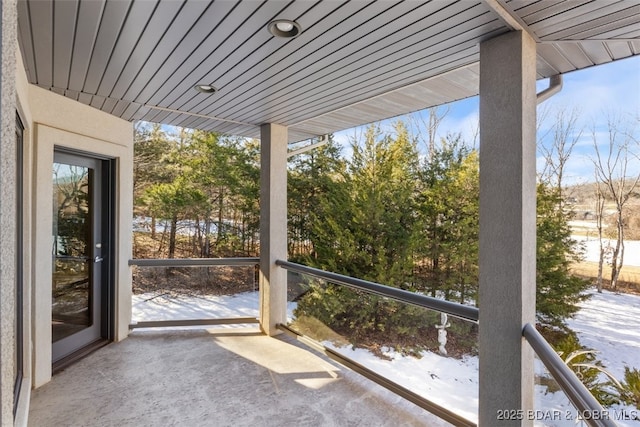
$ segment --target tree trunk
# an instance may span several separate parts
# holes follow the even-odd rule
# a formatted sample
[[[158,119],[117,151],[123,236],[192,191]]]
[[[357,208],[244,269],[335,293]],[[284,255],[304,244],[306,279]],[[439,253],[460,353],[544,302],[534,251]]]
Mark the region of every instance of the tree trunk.
[[[598,234],[599,246],[600,250],[599,250],[598,273],[596,283],[598,293],[602,293],[603,287],[603,271],[604,257],[603,234],[603,223],[604,201],[604,197],[600,190],[600,187],[597,187],[596,198],[596,223]],[[599,182],[597,185],[599,186]]]
[[[600,248],[598,266],[597,281],[596,279],[597,291],[602,294],[603,286],[603,275],[604,253],[604,249],[602,244],[602,240],[600,240]]]
[[[623,260],[624,246],[623,242],[624,240],[624,225],[622,221],[620,210],[617,220],[617,239],[612,258],[611,281],[611,287],[613,291],[617,291],[617,286],[621,269],[623,264]]]
[[[170,232],[169,241],[168,254],[168,258],[174,258],[175,254],[176,246],[176,242],[177,220],[177,215],[173,215],[172,219],[171,220]]]

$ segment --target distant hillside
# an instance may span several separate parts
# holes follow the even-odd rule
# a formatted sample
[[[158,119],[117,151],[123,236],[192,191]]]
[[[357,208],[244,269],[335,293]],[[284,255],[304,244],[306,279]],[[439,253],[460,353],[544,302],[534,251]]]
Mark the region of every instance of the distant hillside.
[[[574,212],[574,219],[581,221],[595,221],[596,195],[596,183],[587,183],[567,187],[565,190],[566,199],[571,206]],[[640,240],[640,186],[635,189],[631,196],[630,200],[626,202],[626,208],[625,220],[627,224],[626,238],[632,240]],[[609,197],[606,197],[605,212],[605,222],[611,224],[615,220],[611,217],[616,213],[614,201]]]
[[[595,201],[596,189],[596,183],[585,183],[566,187],[565,194],[570,198],[574,199],[573,201],[577,204],[586,204],[593,205]],[[640,188],[638,186],[632,194],[632,199],[640,200]]]

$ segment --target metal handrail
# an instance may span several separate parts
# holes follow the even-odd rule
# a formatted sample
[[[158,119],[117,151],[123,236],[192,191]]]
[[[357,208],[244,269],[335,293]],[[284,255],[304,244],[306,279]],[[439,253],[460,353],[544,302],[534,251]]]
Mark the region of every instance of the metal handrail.
[[[222,266],[254,266],[259,264],[259,258],[255,257],[239,257],[235,258],[193,258],[149,259],[129,259],[128,266],[149,267],[199,267]],[[237,318],[201,319],[161,320],[155,321],[142,321],[130,324],[129,327],[131,330],[139,328],[172,327],[191,326],[219,325],[224,324],[244,324],[259,323],[259,319],[247,317],[239,317]]]
[[[478,308],[435,298],[405,290],[388,286],[373,282],[355,278],[287,261],[279,260],[275,264],[290,271],[312,276],[326,280],[332,283],[344,285],[354,289],[360,290],[406,303],[444,313],[466,320],[478,323]]]
[[[523,327],[523,335],[545,366],[578,411],[578,415],[590,426],[607,427],[615,427],[617,424],[610,418],[608,413],[600,404],[580,380],[562,360],[556,352],[540,333],[536,330],[535,326],[528,323]]]
[[[130,259],[128,263],[130,266],[153,267],[189,267],[212,266],[251,266],[259,263],[259,258],[255,257],[237,257],[235,258],[181,258],[159,259]]]
[[[456,426],[463,427],[477,427],[476,423],[465,418],[433,402],[391,380],[386,377],[346,356],[287,326],[279,323],[276,327],[304,344],[315,350],[324,354],[331,359],[336,361],[346,367],[407,400],[448,422]]]

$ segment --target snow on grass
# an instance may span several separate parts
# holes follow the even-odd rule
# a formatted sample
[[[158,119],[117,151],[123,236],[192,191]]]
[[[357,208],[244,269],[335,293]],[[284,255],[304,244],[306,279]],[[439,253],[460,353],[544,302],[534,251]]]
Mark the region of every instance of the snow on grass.
[[[437,404],[458,414],[471,421],[477,422],[478,395],[478,357],[452,358],[429,352],[422,352],[420,358],[404,355],[391,349],[383,349],[383,353],[389,360],[378,357],[364,349],[348,347],[338,347],[329,342],[324,344]],[[640,296],[607,292],[600,294],[591,290],[592,297],[581,304],[581,310],[566,323],[576,332],[582,345],[597,351],[597,357],[618,379],[622,379],[625,366],[640,368]],[[257,291],[226,296],[190,296],[163,294],[151,294],[133,295],[133,321],[246,317],[259,317],[259,299]],[[536,385],[536,412],[531,414],[537,426],[547,426],[568,427],[577,425],[575,411],[562,391],[550,392],[544,385]],[[640,416],[640,411],[632,407],[615,406],[607,414],[612,417]],[[619,426],[640,427],[639,421],[616,419]],[[536,360],[536,375],[542,375],[545,371],[540,361]],[[288,316],[292,319],[295,303],[288,303]]]
[[[591,262],[598,262],[599,258],[600,244],[596,234],[592,234],[588,236],[582,236],[576,235],[572,236],[573,239],[583,244],[586,251],[584,260]],[[640,241],[630,241],[625,241],[624,265],[631,266],[640,266]],[[604,248],[611,248],[615,245],[615,241],[604,238],[603,243]],[[610,261],[610,253],[612,249],[608,251],[609,257],[605,257],[605,261]]]
[[[625,366],[634,367],[640,370],[640,295],[622,294],[604,291],[600,293],[592,289],[589,293],[591,297],[580,304],[581,310],[571,319],[566,322],[569,327],[576,332],[582,345],[598,351],[597,358],[619,379],[623,378]]]
[[[252,292],[240,293],[235,295],[217,296],[179,295],[168,293],[156,293],[135,294],[132,298],[132,318],[134,323],[142,321],[173,320],[202,319],[244,317],[258,317],[258,292]]]

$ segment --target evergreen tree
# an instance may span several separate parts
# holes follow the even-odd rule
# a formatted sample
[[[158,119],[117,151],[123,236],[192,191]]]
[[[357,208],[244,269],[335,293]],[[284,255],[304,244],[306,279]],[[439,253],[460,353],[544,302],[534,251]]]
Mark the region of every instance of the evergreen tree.
[[[342,222],[343,235],[337,240],[342,245],[337,250],[348,255],[343,268],[347,274],[397,287],[404,287],[411,281],[413,260],[413,251],[415,223],[414,206],[414,192],[416,181],[416,159],[418,158],[414,142],[410,140],[404,124],[397,122],[395,129],[395,138],[391,135],[382,135],[378,126],[374,125],[367,128],[363,141],[353,141],[352,146],[353,154],[348,166],[343,185],[348,189],[349,198],[346,205],[339,207],[344,211],[338,217]]]
[[[474,300],[477,292],[478,271],[479,185],[478,154],[464,145],[459,136],[451,135],[441,141],[440,146],[432,146],[431,155],[421,164],[419,202],[417,210],[420,220],[420,242],[416,256],[416,289],[435,295],[437,291],[442,292],[446,299],[458,300],[464,302],[469,299]]]
[[[333,204],[328,198],[334,197],[338,192],[343,181],[345,162],[341,157],[341,150],[334,140],[332,135],[327,135],[327,143],[315,149],[295,156],[291,159],[288,175],[288,212],[289,258],[313,265],[320,258],[317,250],[323,251],[323,247],[330,243],[325,240],[329,234],[322,227],[328,215],[325,211]]]
[[[537,188],[537,252],[536,305],[539,321],[546,324],[557,325],[561,324],[564,319],[571,316],[579,310],[579,303],[588,297],[582,292],[589,287],[588,281],[572,276],[569,270],[571,262],[579,260],[582,255],[576,242],[571,237],[571,230],[568,223],[569,215],[562,207],[560,194],[557,188],[539,184]]]

